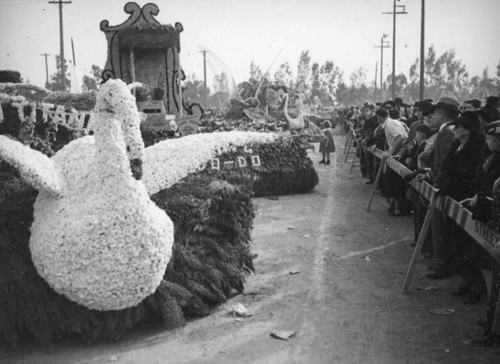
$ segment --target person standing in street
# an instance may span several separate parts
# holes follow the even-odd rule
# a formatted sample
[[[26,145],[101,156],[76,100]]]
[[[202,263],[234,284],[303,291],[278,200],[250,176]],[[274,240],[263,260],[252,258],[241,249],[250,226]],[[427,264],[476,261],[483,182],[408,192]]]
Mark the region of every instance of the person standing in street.
[[[322,160],[318,163],[329,165],[331,164],[330,157],[331,153],[335,152],[335,146],[333,136],[333,132],[331,126],[330,120],[325,120],[323,123],[324,128],[323,131],[323,137],[320,143],[320,147],[319,149],[322,154]]]
[[[426,180],[432,183],[440,173],[442,169],[443,163],[448,154],[455,139],[451,124],[459,114],[459,102],[452,98],[448,97],[443,97],[434,105],[433,110],[428,119],[428,124],[430,128],[436,131],[435,138],[433,142],[432,148],[429,152],[430,173],[417,176],[418,180]],[[434,279],[442,279],[450,276],[449,257],[449,241],[446,235],[446,219],[443,213],[436,208],[431,221],[431,227],[433,246],[433,257],[434,263],[432,267],[434,271],[427,274],[427,278]]]
[[[380,127],[384,130],[388,147],[383,156],[384,159],[397,157],[400,149],[402,145],[408,136],[407,128],[399,120],[391,119],[387,111],[383,107],[375,112],[376,113]],[[404,197],[405,184],[402,178],[395,172],[388,167],[384,173],[384,192],[387,198],[389,198],[389,214],[395,216],[399,216],[402,214],[401,207],[401,202]]]

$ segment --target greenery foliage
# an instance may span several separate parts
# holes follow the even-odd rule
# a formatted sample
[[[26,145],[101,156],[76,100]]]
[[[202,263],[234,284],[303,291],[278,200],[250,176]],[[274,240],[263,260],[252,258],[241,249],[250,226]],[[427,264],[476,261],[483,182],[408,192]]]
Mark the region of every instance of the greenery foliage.
[[[214,170],[208,164],[205,173],[231,182],[243,183],[251,189],[256,197],[285,195],[289,194],[304,193],[313,189],[318,183],[318,176],[307,153],[308,142],[300,135],[280,139],[273,143],[256,145],[252,146],[250,153],[239,147],[235,152],[224,153],[219,157],[220,165],[220,170]],[[243,157],[247,163],[245,167],[240,167],[238,163],[238,157]],[[252,161],[252,156],[259,156],[260,165],[256,165]],[[228,166],[226,162],[233,162]]]

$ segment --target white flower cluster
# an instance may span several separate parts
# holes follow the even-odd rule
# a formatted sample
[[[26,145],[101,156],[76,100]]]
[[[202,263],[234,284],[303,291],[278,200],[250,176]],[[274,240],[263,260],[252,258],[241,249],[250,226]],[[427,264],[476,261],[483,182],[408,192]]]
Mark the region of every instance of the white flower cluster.
[[[222,153],[229,151],[233,148],[254,143],[259,144],[272,142],[279,136],[276,134],[268,133],[237,131],[200,134],[195,134],[176,139],[169,139],[158,143],[145,149],[145,154],[143,163],[144,169],[143,181],[150,195],[157,193],[161,190],[169,187],[178,182],[189,174],[204,168],[205,164],[213,158]]]
[[[113,111],[122,121],[122,127],[123,133],[127,147],[127,154],[130,159],[143,158],[144,145],[140,129],[140,116],[137,108],[135,99],[126,84],[121,80],[118,79],[104,85],[107,87],[102,87],[97,96],[96,104],[95,108],[96,112],[105,111]]]
[[[59,196],[63,193],[64,181],[54,161],[47,157],[43,154],[5,136],[0,134],[0,158],[19,170],[21,177],[30,185],[39,190],[44,190],[49,194],[55,196]]]
[[[168,216],[151,201],[143,183],[132,178],[126,147],[130,143],[140,144],[134,139],[136,134],[130,131],[133,125],[138,126],[138,120],[132,121],[134,98],[124,97],[123,89],[128,92],[123,82],[111,80],[101,87],[95,137],[87,136],[70,143],[53,157],[68,186],[62,198],[55,198],[41,190],[34,206],[34,221],[31,228],[30,247],[34,264],[38,272],[55,291],[88,308],[99,310],[117,310],[134,306],[156,290],[162,279],[171,254],[173,239],[173,225]],[[123,128],[124,120],[128,127]]]

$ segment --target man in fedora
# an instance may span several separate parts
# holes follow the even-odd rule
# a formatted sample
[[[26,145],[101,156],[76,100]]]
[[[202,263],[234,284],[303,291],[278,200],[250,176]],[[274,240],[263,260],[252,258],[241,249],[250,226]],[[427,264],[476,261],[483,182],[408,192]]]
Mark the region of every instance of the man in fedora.
[[[436,132],[430,151],[429,159],[431,171],[427,178],[432,182],[442,169],[443,162],[450,150],[454,137],[451,124],[459,114],[459,102],[451,97],[442,97],[433,107],[432,113],[428,116],[428,126]],[[449,242],[446,237],[445,229],[446,225],[446,220],[444,214],[436,209],[432,217],[431,224],[432,240],[433,244],[434,272],[427,274],[427,277],[433,279],[441,279],[449,276]],[[419,176],[418,179],[423,179],[423,176]]]

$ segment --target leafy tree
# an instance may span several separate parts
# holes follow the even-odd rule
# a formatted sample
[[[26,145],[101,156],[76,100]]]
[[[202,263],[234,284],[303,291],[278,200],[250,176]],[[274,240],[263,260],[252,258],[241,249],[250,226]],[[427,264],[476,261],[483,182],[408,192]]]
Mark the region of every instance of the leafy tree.
[[[406,76],[402,73],[395,75],[395,85],[394,89],[396,94],[398,95],[402,95],[404,90],[408,87],[408,80]],[[392,75],[388,75],[386,81],[388,88],[392,90]]]
[[[184,81],[182,86],[183,98],[186,104],[197,103],[202,104],[204,99],[204,82],[195,78],[194,73],[190,80]],[[210,93],[210,90],[207,86],[207,97]]]
[[[457,59],[454,49],[445,51],[442,55],[438,56],[433,45],[428,48],[427,54],[424,60],[424,73],[425,97],[435,99],[445,95],[449,95],[459,99],[464,99],[469,97],[469,74],[466,67],[461,60]],[[418,99],[418,93],[420,78],[420,67],[419,59],[418,58],[410,68],[409,79],[406,94],[410,95],[414,100]]]
[[[228,83],[228,75],[224,72],[214,75],[214,94],[209,95],[209,105],[212,107],[223,107],[228,102],[230,97]]]
[[[83,78],[83,84],[86,88],[88,90],[97,90],[99,85],[101,81],[101,75],[103,70],[98,66],[96,65],[92,65],[91,67],[91,71],[89,72],[90,76],[88,75],[84,75]]]
[[[228,84],[228,77],[226,73],[222,72],[223,73],[216,74],[214,77],[214,84],[213,82],[214,88],[214,92],[228,92],[229,89]]]
[[[311,68],[310,61],[311,63],[311,57],[308,50],[306,51],[302,51],[301,55],[300,55],[298,64],[297,68],[297,72],[296,87],[298,87],[302,83],[306,90],[310,88]]]
[[[350,77],[351,85],[351,87],[355,88],[359,88],[366,83],[366,79],[367,77],[366,72],[366,68],[362,67],[360,67],[354,71],[353,72]]]
[[[488,66],[483,70],[482,77],[476,75],[471,79],[470,84],[470,95],[475,98],[484,99],[489,95],[496,94],[498,81],[496,78],[490,78],[489,75]]]
[[[333,61],[326,61],[325,64],[320,67],[318,63],[313,63],[311,70],[311,79],[312,83],[311,86],[311,96],[319,98],[322,103],[331,103],[336,100],[336,91],[342,79],[342,73],[339,68],[335,65]]]
[[[48,89],[54,91],[65,91],[69,90],[71,82],[70,81],[70,75],[68,72],[67,60],[65,59],[61,66],[61,61],[60,55],[56,55],[56,73],[50,76],[50,82],[44,86]],[[62,65],[64,71],[65,77],[65,88],[63,88],[62,84],[61,69]]]

